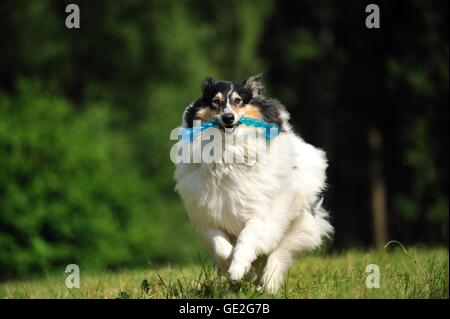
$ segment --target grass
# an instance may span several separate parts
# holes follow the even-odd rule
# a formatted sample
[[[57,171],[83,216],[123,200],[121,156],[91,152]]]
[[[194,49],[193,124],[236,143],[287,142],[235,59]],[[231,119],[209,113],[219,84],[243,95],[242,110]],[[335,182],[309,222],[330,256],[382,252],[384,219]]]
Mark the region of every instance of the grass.
[[[300,258],[290,270],[285,286],[276,296],[258,292],[251,283],[232,283],[225,276],[217,274],[216,270],[209,263],[178,266],[168,266],[138,270],[96,273],[81,270],[79,289],[66,289],[64,273],[26,281],[14,281],[0,283],[0,298],[449,298],[449,259],[448,250],[444,248],[415,248],[407,250],[392,247],[386,250],[377,250],[367,251],[351,250],[337,254],[321,256],[315,253]],[[377,264],[380,270],[380,288],[367,288],[365,284],[367,275],[366,268],[368,264]]]

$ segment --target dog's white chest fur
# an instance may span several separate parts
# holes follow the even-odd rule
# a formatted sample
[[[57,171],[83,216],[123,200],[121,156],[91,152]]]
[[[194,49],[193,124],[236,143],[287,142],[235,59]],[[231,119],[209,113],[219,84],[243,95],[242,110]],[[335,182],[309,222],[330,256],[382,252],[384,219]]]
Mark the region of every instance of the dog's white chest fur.
[[[211,164],[181,164],[177,166],[176,177],[177,175],[177,189],[180,193],[182,197],[195,228],[201,228],[211,226],[218,227],[224,230],[231,235],[237,236],[242,229],[246,221],[251,214],[253,209],[261,200],[264,195],[258,189],[262,182],[260,173],[257,172],[261,169],[258,165],[253,165],[233,163],[213,163]]]
[[[242,164],[238,165],[234,164],[216,164],[211,167],[203,167],[192,174],[201,174],[204,187],[202,193],[195,194],[202,206],[197,206],[203,213],[204,222],[226,230],[231,235],[237,236],[242,229],[245,222],[245,216],[249,214],[248,209],[254,200],[251,195],[248,183],[242,183],[242,179],[245,175],[250,174],[251,167],[246,166]]]
[[[177,190],[182,197],[195,228],[202,228],[210,226],[219,227],[231,235],[237,236],[247,221],[255,215],[267,219],[281,217],[273,215],[272,203],[277,199],[289,202],[290,211],[283,218],[292,219],[299,215],[302,205],[306,206],[312,202],[319,191],[323,188],[324,184],[326,163],[322,152],[303,141],[292,133],[282,133],[271,142],[270,148],[263,152],[256,148],[245,151],[252,154],[258,153],[258,160],[253,165],[241,163],[178,164],[176,170]],[[240,143],[231,148],[228,153],[238,154],[244,152],[244,148]],[[299,192],[308,197],[302,199]],[[230,154],[224,154],[224,158]]]

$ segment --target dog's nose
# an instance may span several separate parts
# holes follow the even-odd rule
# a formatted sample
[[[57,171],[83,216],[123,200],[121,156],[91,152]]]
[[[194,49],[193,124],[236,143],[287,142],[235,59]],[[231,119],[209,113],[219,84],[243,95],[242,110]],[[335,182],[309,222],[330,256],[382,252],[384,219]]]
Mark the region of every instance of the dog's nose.
[[[234,114],[232,113],[226,113],[222,115],[222,119],[225,125],[231,125],[234,121]]]

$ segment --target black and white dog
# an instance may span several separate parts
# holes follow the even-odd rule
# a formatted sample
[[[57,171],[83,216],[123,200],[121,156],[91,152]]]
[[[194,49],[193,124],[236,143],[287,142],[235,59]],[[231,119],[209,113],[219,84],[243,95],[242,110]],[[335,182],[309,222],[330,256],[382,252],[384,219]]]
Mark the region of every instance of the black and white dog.
[[[206,245],[219,269],[228,273],[232,280],[240,280],[246,275],[255,278],[254,265],[259,256],[265,256],[265,266],[260,274],[261,286],[275,293],[282,284],[286,272],[298,254],[319,247],[323,239],[332,233],[333,229],[327,219],[328,213],[322,208],[320,196],[326,185],[327,160],[323,151],[307,143],[292,131],[287,110],[279,101],[261,95],[262,88],[261,75],[256,75],[241,83],[226,81],[216,81],[208,77],[203,81],[202,96],[184,110],[181,127],[192,127],[195,120],[207,121],[216,120],[222,136],[233,136],[232,145],[226,145],[221,155],[222,159],[238,154],[249,155],[248,144],[262,145],[250,133],[261,129],[250,125],[241,125],[239,120],[245,117],[268,123],[276,124],[280,130],[277,136],[267,141],[270,146],[261,151],[256,146],[257,161],[251,165],[226,161],[210,163],[177,163],[175,173],[176,189],[183,200],[192,224]],[[196,138],[191,143],[202,147],[201,138]]]

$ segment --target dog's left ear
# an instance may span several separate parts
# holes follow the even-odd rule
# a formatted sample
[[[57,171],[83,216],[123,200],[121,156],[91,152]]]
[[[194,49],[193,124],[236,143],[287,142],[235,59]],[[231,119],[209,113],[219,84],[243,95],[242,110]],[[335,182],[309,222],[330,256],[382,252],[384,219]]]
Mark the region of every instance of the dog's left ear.
[[[262,79],[263,75],[261,73],[252,76],[245,81],[243,83],[244,87],[248,89],[252,94],[255,97],[260,95],[263,89]]]

